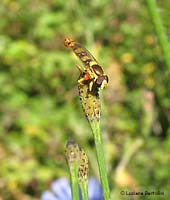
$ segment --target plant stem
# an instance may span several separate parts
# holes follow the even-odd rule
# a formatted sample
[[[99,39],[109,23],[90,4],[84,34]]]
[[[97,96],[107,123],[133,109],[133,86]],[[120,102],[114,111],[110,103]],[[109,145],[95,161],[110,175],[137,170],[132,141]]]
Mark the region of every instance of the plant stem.
[[[91,122],[90,121],[91,126],[94,136],[96,150],[98,163],[100,175],[102,187],[103,188],[104,198],[105,200],[109,200],[110,198],[110,194],[109,185],[108,183],[106,169],[104,155],[102,143],[101,138],[100,126],[100,122],[96,120],[95,120]]]
[[[88,200],[88,191],[87,182],[81,182],[80,184],[79,182],[82,194],[82,200]]]
[[[146,0],[148,7],[149,12],[152,18],[153,22],[158,38],[160,45],[161,46],[165,61],[167,68],[168,69],[170,69],[170,49],[168,40],[166,35],[165,32],[161,19],[158,13],[156,2],[155,0]]]
[[[77,177],[78,169],[78,164],[76,163],[74,163],[73,166],[70,167],[71,184],[72,190],[72,200],[79,200],[79,195],[78,180],[78,175]]]
[[[144,143],[143,139],[139,138],[134,141],[133,142],[129,149],[127,150],[126,151],[122,157],[115,171],[117,174],[120,171],[126,170],[125,169],[132,158],[132,157],[138,150],[143,144]]]

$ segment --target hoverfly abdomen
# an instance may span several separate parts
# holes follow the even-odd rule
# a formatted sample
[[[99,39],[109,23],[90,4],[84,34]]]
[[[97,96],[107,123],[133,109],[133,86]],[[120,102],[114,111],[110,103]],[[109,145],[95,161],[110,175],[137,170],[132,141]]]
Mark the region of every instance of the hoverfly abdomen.
[[[81,51],[78,55],[79,57],[83,57],[88,55],[87,54],[85,51]]]
[[[81,61],[86,65],[88,65],[91,60],[92,62],[92,60],[88,55],[86,51],[78,44],[75,44],[75,46],[73,48],[74,53],[78,56]]]
[[[88,53],[87,54],[87,50],[84,49],[80,44],[69,38],[66,38],[64,41],[65,46],[68,48],[72,48],[73,51],[85,65],[89,65],[90,61],[92,61],[92,60]]]

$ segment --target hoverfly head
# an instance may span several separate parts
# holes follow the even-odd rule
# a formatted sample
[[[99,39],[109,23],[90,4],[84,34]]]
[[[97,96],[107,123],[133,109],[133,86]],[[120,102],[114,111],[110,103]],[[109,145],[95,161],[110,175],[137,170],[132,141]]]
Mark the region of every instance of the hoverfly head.
[[[102,89],[106,87],[108,84],[108,76],[106,75],[101,75],[100,77],[99,75],[95,82],[97,86],[97,87]]]

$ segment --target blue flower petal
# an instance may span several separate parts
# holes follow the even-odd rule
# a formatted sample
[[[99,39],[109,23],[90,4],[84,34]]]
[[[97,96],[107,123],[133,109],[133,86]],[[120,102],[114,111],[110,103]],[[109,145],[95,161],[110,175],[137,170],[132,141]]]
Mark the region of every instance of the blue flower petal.
[[[44,191],[46,192],[42,192],[44,193],[42,194],[40,199],[43,200],[59,200],[53,193],[49,191]]]
[[[88,195],[90,200],[103,200],[103,195],[102,188],[98,181],[94,178],[90,178],[88,184]]]
[[[46,191],[42,194],[41,199],[42,200],[71,200],[71,188],[69,183],[67,179],[65,178],[60,178],[52,183],[51,186],[52,192],[48,191]],[[103,200],[103,194],[101,186],[98,181],[94,178],[90,178],[88,184],[88,192],[89,200]],[[82,199],[81,196],[80,194],[80,199]]]
[[[61,178],[57,180],[52,183],[51,186],[52,191],[57,195],[58,199],[63,200],[71,200],[71,192],[70,185],[67,179],[65,178]]]

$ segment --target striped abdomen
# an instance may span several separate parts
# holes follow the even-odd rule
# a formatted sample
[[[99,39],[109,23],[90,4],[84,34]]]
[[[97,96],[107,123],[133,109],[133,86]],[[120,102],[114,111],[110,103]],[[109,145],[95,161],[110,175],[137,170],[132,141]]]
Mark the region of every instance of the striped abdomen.
[[[73,51],[85,65],[86,67],[87,65],[91,66],[95,64],[98,65],[94,57],[83,47],[78,43],[73,40],[69,38],[66,38],[64,42],[65,46],[69,48],[72,48]]]

